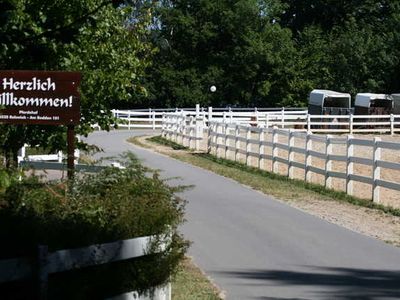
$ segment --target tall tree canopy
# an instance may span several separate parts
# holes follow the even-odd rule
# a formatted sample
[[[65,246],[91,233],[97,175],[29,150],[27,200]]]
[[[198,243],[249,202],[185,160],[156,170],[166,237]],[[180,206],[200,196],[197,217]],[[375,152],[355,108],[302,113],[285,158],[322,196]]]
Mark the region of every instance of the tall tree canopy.
[[[97,123],[104,128],[108,127],[111,121],[109,110],[115,105],[115,101],[131,101],[146,91],[139,80],[149,62],[148,58],[152,48],[145,40],[149,29],[150,14],[149,7],[137,1],[123,2],[104,0],[0,0],[1,13],[0,36],[0,69],[65,70],[80,71],[84,74],[81,89],[81,100],[82,122],[78,132],[87,133],[91,124]],[[65,146],[63,129],[55,127],[35,127],[3,125],[0,130],[1,140],[0,146],[7,156],[15,152],[25,142],[60,149]]]
[[[149,87],[154,103],[161,103],[173,106],[184,106],[199,103],[203,105],[223,105],[234,104],[246,106],[253,105],[273,105],[279,102],[278,98],[285,94],[292,75],[290,65],[286,64],[286,60],[294,55],[294,51],[290,31],[281,28],[278,24],[274,24],[268,10],[268,2],[257,0],[201,0],[197,1],[187,0],[162,1],[158,11],[157,25],[154,37],[159,48],[159,52],[149,73]],[[214,84],[217,89],[215,93],[210,93],[209,88]],[[270,102],[265,102],[266,96],[270,96]]]
[[[159,9],[153,28],[153,38],[160,51],[155,58],[155,64],[148,70],[147,84],[154,105],[187,106],[195,103],[221,105],[234,104],[245,106],[305,105],[308,93],[314,88],[326,88],[353,93],[364,91],[389,93],[399,91],[399,66],[400,2],[385,0],[318,1],[314,0],[299,1],[289,0],[167,0],[159,2]],[[211,84],[218,88],[214,94],[209,91]]]

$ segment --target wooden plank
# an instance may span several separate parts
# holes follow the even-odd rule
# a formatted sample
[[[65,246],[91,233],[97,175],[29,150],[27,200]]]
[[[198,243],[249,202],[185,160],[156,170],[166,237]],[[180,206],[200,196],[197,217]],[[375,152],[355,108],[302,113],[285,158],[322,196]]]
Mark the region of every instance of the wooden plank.
[[[349,177],[350,180],[355,181],[356,181],[368,184],[372,184],[373,182],[372,178],[358,175],[352,174],[350,174]]]
[[[341,144],[345,145],[346,143],[346,138],[342,138],[332,137],[330,141],[331,141],[332,144]]]
[[[395,191],[400,191],[400,184],[398,183],[388,181],[380,180],[382,179],[377,179],[375,182],[377,186],[383,187],[388,189],[397,190]]]
[[[399,150],[400,150],[400,143],[391,142],[379,141],[377,142],[377,146],[384,149]]]
[[[371,166],[373,165],[373,161],[374,160],[365,158],[359,157],[351,157],[349,158],[350,162],[364,165]]]
[[[269,141],[264,141],[260,144],[264,146],[272,147],[274,145]]]
[[[376,161],[377,167],[379,167],[388,169],[399,170],[400,170],[400,163],[389,162],[387,161],[378,160]]]
[[[149,247],[152,240],[156,237],[142,237],[109,243],[94,245],[87,247],[75,249],[61,250],[51,253],[50,253],[48,258],[49,264],[48,268],[49,274],[62,272],[85,267],[99,265],[117,261],[125,260],[146,255],[149,253]],[[163,250],[161,249],[157,249],[158,252]]]
[[[352,145],[363,146],[373,147],[374,146],[374,142],[371,140],[356,139],[352,138],[354,139],[350,139],[350,142]]]
[[[21,161],[20,165],[24,168],[29,168],[41,170],[67,170],[67,168],[66,164],[54,162],[25,161]],[[98,172],[107,167],[107,166],[90,165],[78,164],[75,167],[76,171],[87,172],[94,172],[92,173]]]
[[[322,169],[312,166],[308,166],[308,170],[315,173],[322,175],[325,175],[325,171],[326,170]]]
[[[344,173],[334,171],[330,171],[328,172],[327,172],[329,177],[339,178],[344,179],[346,179],[346,174]]]
[[[291,147],[291,151],[296,152],[294,153],[306,154],[306,150],[302,148],[296,147]]]
[[[288,151],[289,150],[289,146],[284,144],[279,143],[275,143],[275,146],[276,148]]]
[[[347,156],[343,155],[334,155],[332,154],[328,156],[328,159],[333,161],[346,162],[347,160]]]
[[[33,268],[31,262],[28,258],[15,258],[11,259],[0,260],[0,283],[2,283],[19,280],[30,278],[33,276]]]
[[[307,135],[305,132],[297,131],[295,131],[294,133],[293,131],[293,135],[297,138],[301,138],[305,139]]]
[[[324,159],[324,161],[327,157],[325,153],[321,153],[313,150],[309,150],[308,153],[310,156],[317,157],[317,158]]]
[[[275,157],[276,162],[284,163],[284,164],[288,165],[289,161],[288,163],[288,160],[280,157]]]
[[[311,135],[310,138],[313,141],[324,143],[326,142],[326,140],[325,136]]]
[[[255,145],[259,145],[259,140],[257,139],[250,139],[247,141],[251,144]]]
[[[248,152],[248,154],[249,156],[259,158],[260,157],[259,153],[252,152]]]
[[[290,162],[290,165],[297,168],[304,169],[305,169],[305,167],[303,163],[295,162],[297,161],[294,161]]]

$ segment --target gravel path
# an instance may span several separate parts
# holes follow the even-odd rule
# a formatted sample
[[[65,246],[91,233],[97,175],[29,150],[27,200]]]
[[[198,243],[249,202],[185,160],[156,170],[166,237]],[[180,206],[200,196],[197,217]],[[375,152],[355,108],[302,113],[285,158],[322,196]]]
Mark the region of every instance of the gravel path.
[[[116,155],[127,150],[135,152],[148,166],[163,170],[162,175],[168,177],[180,176],[181,180],[174,179],[172,183],[195,184],[194,188],[184,193],[184,197],[188,200],[187,213],[188,222],[181,228],[186,237],[194,242],[190,250],[194,260],[217,285],[226,292],[227,299],[400,299],[400,249],[346,229],[310,215],[239,184],[231,180],[212,173],[149,151],[132,146],[125,142],[126,137],[143,132],[115,131],[111,133],[97,132],[89,136],[89,141],[103,147],[105,156]]]

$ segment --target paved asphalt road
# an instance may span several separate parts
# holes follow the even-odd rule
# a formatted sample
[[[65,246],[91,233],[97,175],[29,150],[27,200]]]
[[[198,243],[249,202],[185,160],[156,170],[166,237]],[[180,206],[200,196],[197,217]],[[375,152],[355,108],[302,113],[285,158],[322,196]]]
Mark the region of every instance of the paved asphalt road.
[[[146,165],[163,170],[162,174],[167,177],[180,176],[182,184],[194,184],[195,188],[184,193],[187,200],[187,223],[182,227],[182,231],[188,239],[194,242],[190,250],[194,260],[215,283],[226,292],[227,299],[400,299],[400,249],[343,228],[290,207],[258,192],[243,186],[231,180],[212,173],[149,151],[132,146],[125,142],[126,137],[136,134],[143,134],[142,131],[115,131],[111,133],[97,132],[91,135],[88,140],[104,148],[106,155],[116,155],[127,150],[133,151]]]

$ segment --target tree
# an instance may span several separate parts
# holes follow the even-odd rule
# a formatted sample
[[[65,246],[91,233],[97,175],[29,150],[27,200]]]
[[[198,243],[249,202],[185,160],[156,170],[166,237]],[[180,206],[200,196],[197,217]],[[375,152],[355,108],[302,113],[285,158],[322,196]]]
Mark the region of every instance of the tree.
[[[359,92],[368,92],[391,93],[399,89],[398,79],[399,51],[397,46],[399,39],[399,34],[396,28],[399,19],[400,5],[397,1],[378,1],[374,0],[366,1],[293,1],[281,1],[282,9],[278,16],[280,25],[291,29],[297,49],[297,59],[294,60],[296,72],[294,87],[296,99],[306,99],[307,94],[314,88],[326,88],[350,93],[354,95]]]
[[[268,11],[269,1],[247,0],[224,1],[202,0],[198,1],[184,0],[162,1],[158,11],[157,25],[154,31],[155,42],[158,46],[159,52],[154,59],[154,63],[148,72],[147,85],[154,103],[161,105],[165,103],[168,106],[192,106],[196,103],[219,106],[232,105],[248,106],[253,105],[271,106],[277,104],[290,93],[288,88],[292,70],[287,62],[295,54],[289,31],[281,28],[278,24],[274,24],[272,16]],[[212,84],[217,87],[216,93],[210,93],[209,89]]]
[[[0,0],[1,11],[0,38],[0,69],[67,70],[80,71],[84,74],[81,88],[82,122],[78,129],[79,134],[87,134],[90,130],[90,124],[97,123],[103,128],[107,129],[113,121],[109,112],[115,101],[134,101],[139,94],[145,93],[145,89],[141,84],[140,79],[147,64],[151,47],[146,41],[150,16],[148,6],[143,6],[141,1],[133,1],[123,4],[119,1],[103,0],[60,0],[56,1],[44,0]],[[59,150],[65,148],[64,129],[57,127],[32,127],[3,125],[0,132],[2,139],[0,147],[9,160],[25,142]]]

